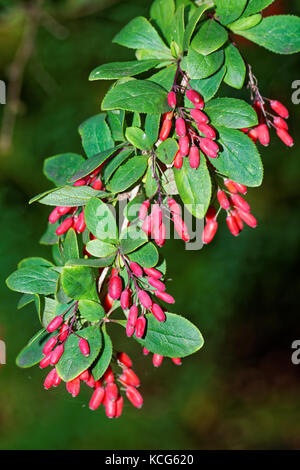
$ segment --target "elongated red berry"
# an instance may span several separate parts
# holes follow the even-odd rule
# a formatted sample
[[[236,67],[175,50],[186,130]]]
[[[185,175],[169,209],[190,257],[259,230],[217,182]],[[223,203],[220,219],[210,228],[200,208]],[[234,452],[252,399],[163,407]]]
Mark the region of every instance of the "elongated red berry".
[[[56,365],[60,359],[64,351],[64,347],[62,343],[61,345],[56,346],[56,348],[52,351],[50,360],[50,364],[52,365]]]
[[[120,299],[120,304],[122,309],[125,310],[129,307],[130,297],[130,293],[129,289],[124,289],[122,293]]]
[[[132,369],[129,368],[124,370],[122,376],[121,374],[120,380],[124,382],[126,385],[130,385],[135,387],[139,387],[140,385],[140,381],[138,377]]]
[[[191,168],[196,169],[199,167],[200,161],[200,153],[198,147],[197,147],[194,145],[192,145],[190,149],[189,156],[189,161]]]
[[[283,104],[276,100],[271,100],[270,103],[271,108],[281,117],[285,119],[287,119],[289,116],[289,112],[288,110]]]
[[[233,194],[237,194],[238,192],[238,190],[236,184],[232,181],[228,179],[225,179],[224,182],[224,184],[229,191]]]
[[[268,146],[270,142],[270,136],[268,127],[266,124],[262,124],[257,127],[258,138],[261,144],[265,146]]]
[[[83,338],[80,338],[79,343],[79,347],[82,354],[86,357],[88,357],[90,354],[90,349],[89,344],[87,340]]]
[[[139,278],[142,277],[143,277],[143,271],[141,267],[138,263],[134,262],[131,262],[129,266],[130,268],[130,269],[135,276]]]
[[[215,220],[216,216],[216,210],[214,206],[210,206],[207,211],[206,216],[206,220],[207,222],[211,220]]]
[[[94,388],[95,386],[95,380],[93,376],[92,375],[91,373],[87,381],[85,382],[87,386],[91,387],[89,388]]]
[[[211,158],[217,158],[219,150],[218,144],[212,140],[208,138],[202,138],[200,141],[200,147],[203,152],[206,155]]]
[[[59,332],[59,336],[58,338],[60,342],[64,342],[68,336],[69,328],[67,324],[65,322],[61,327]]]
[[[180,137],[182,137],[186,135],[186,127],[185,120],[182,118],[178,118],[176,121],[176,125],[175,123],[177,135]]]
[[[174,304],[175,303],[175,299],[169,294],[165,292],[159,291],[155,291],[155,293],[154,294],[159,298],[165,302],[170,304]]]
[[[61,382],[61,378],[58,374],[56,370],[55,369],[56,373],[53,381],[53,387],[57,387],[60,383]]]
[[[197,109],[203,109],[204,107],[204,101],[202,97],[197,91],[190,89],[186,91],[186,97],[194,104]]]
[[[183,241],[187,242],[191,239],[190,238],[188,231],[187,226],[180,216],[178,215],[174,215],[173,217],[174,227],[176,231],[180,237]]]
[[[58,212],[61,216],[64,215],[68,214],[73,208],[71,207],[59,206],[56,208]]]
[[[143,353],[146,357],[149,353],[150,355],[150,351],[148,350],[144,347],[143,349]]]
[[[230,215],[226,217],[226,219],[228,227],[232,235],[237,236],[239,235],[240,231],[235,219],[234,216]]]
[[[151,277],[147,277],[149,284],[156,289],[161,291],[165,291],[166,289],[166,288],[165,284],[161,281]]]
[[[177,169],[181,169],[183,164],[183,158],[181,154],[180,155],[180,151],[179,149],[174,158],[174,167]]]
[[[116,401],[116,407],[115,418],[117,418],[121,416],[123,410],[123,406],[124,400],[122,396],[120,396]]]
[[[149,237],[151,234],[152,229],[151,224],[151,216],[149,215],[145,218],[144,222],[142,226],[142,229]]]
[[[235,220],[240,231],[242,231],[244,227],[243,221],[242,220],[237,211],[233,210],[235,211],[231,211],[231,213]]]
[[[160,367],[161,363],[162,364],[164,357],[164,356],[158,354],[154,354],[153,357],[153,363],[154,367]]]
[[[294,144],[293,138],[290,135],[286,130],[282,129],[277,129],[277,133],[278,137],[282,140],[283,143],[289,147],[292,147]]]
[[[156,244],[160,247],[163,247],[165,243],[166,239],[166,228],[163,222],[159,227],[153,229],[152,231],[152,235],[154,239]]]
[[[239,192],[242,194],[246,194],[247,192],[247,186],[244,185],[236,182],[234,182],[234,184],[238,191]]]
[[[174,199],[169,197],[168,200],[168,205],[172,214],[181,216],[182,211],[180,206]]]
[[[79,378],[76,378],[66,383],[66,387],[68,392],[74,397],[78,396],[78,395],[80,391],[80,382]]]
[[[257,221],[255,217],[251,214],[249,212],[245,212],[240,210],[238,210],[238,213],[240,217],[246,224],[252,228],[256,228],[257,226]]]
[[[205,123],[198,123],[197,126],[200,132],[206,136],[204,137],[206,137],[213,140],[216,138],[216,132],[212,127]]]
[[[57,206],[50,214],[48,218],[49,222],[49,223],[53,224],[57,222],[61,216],[58,211],[58,210]]]
[[[201,111],[197,109],[190,109],[190,113],[192,118],[198,123],[208,123],[209,120],[207,116]]]
[[[112,299],[117,300],[120,298],[122,290],[122,282],[121,278],[117,275],[116,275],[112,277],[111,278],[109,282],[109,294]]]
[[[224,191],[220,190],[218,190],[217,196],[220,206],[225,210],[229,209],[230,205],[230,203]]]
[[[102,183],[103,182],[99,179],[96,179],[93,183],[92,188],[96,190],[101,190],[103,186]]]
[[[132,361],[128,355],[124,352],[120,352],[117,354],[117,358],[120,363],[124,366],[128,368],[131,368],[132,366]]]
[[[144,316],[140,316],[137,320],[136,326],[135,328],[135,332],[136,338],[142,338],[144,335],[146,327],[146,323],[147,323],[146,319]]]
[[[53,386],[55,378],[56,378],[56,371],[54,367],[48,374],[45,379],[44,384],[44,388],[47,390],[51,388]]]
[[[235,206],[242,210],[246,212],[250,212],[251,209],[249,204],[243,199],[243,197],[238,194],[232,194],[231,197],[231,199],[234,205]]]
[[[218,224],[216,220],[209,220],[206,224],[202,234],[202,242],[205,244],[207,244],[211,242],[215,236],[216,233],[218,228]]]
[[[106,416],[111,419],[112,418],[114,418],[116,414],[116,402],[114,401],[107,400],[106,405],[105,403],[105,408]]]
[[[57,343],[57,338],[55,337],[53,337],[49,339],[44,346],[43,350],[43,354],[46,355],[47,355],[52,351],[54,347]]]
[[[86,370],[80,374],[79,378],[80,380],[85,382],[90,378],[90,374],[89,370]]]
[[[140,393],[132,386],[128,386],[126,389],[126,395],[129,401],[137,408],[141,408],[143,404],[143,399]]]
[[[175,108],[176,106],[176,93],[173,91],[172,91],[168,93],[168,103],[170,107]]]
[[[139,218],[140,220],[144,220],[146,217],[150,206],[150,202],[149,200],[145,200],[142,204],[139,211]]]
[[[77,181],[72,185],[76,187],[86,185],[86,181],[85,179],[81,179]]]
[[[107,397],[108,400],[115,401],[117,400],[119,394],[117,385],[113,382],[112,382],[108,384],[107,385],[105,391],[106,391]]]
[[[39,364],[39,367],[42,369],[46,368],[50,365],[51,355],[53,353],[50,353],[42,359]]]
[[[154,204],[152,208],[151,215],[151,223],[152,231],[154,228],[158,228],[162,223],[162,211],[159,205],[160,204]]]
[[[63,317],[61,316],[56,316],[49,324],[47,327],[47,331],[51,333],[55,331],[55,330],[59,328],[63,321]]]
[[[184,137],[180,137],[179,141],[179,145],[180,155],[183,156],[187,156],[189,152],[189,140],[188,136],[182,136]]]
[[[255,143],[257,142],[258,138],[258,134],[257,127],[253,128],[249,131],[248,137]]]
[[[273,122],[275,126],[276,127],[288,131],[288,125],[286,121],[282,118],[278,116],[276,116],[273,118]]]
[[[152,306],[152,302],[151,298],[147,292],[143,290],[139,290],[138,295],[139,300],[142,306],[146,308],[146,309],[150,309]]]
[[[182,364],[181,358],[171,358],[172,362],[176,365],[179,366],[183,365]]]
[[[146,275],[150,276],[156,279],[161,279],[163,276],[163,274],[158,270],[154,268],[146,268],[144,267],[143,269]]]
[[[169,136],[172,126],[172,121],[168,119],[164,120],[162,125],[159,137],[161,141],[165,141]]]
[[[85,219],[84,216],[84,212],[82,211],[79,216],[76,222],[74,227],[77,232],[79,233],[83,233],[86,227]]]
[[[166,318],[166,316],[164,312],[161,307],[158,304],[154,303],[153,304],[151,310],[152,313],[156,319],[160,322],[164,322]]]
[[[72,227],[73,223],[73,219],[74,218],[70,217],[66,219],[62,222],[62,223],[56,230],[56,234],[59,236],[64,234],[65,233]]]
[[[135,327],[137,319],[138,313],[138,309],[136,305],[134,305],[130,308],[128,318],[128,322],[131,326]]]
[[[109,365],[104,374],[103,377],[107,384],[115,381],[114,375],[112,369],[110,365]]]
[[[89,407],[91,410],[95,410],[98,409],[102,402],[105,394],[105,391],[103,387],[98,387],[93,393],[91,399],[89,403]]]

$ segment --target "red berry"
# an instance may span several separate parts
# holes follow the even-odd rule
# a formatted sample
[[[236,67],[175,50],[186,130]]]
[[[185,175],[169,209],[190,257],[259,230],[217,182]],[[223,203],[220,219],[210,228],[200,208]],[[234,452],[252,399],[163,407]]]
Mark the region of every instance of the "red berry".
[[[90,378],[90,374],[89,370],[86,370],[80,374],[79,378],[80,380],[85,382]]]
[[[190,109],[190,113],[192,118],[198,123],[205,123],[205,125],[208,121],[208,117],[201,111],[197,109]]]
[[[60,342],[64,342],[68,336],[69,328],[67,324],[65,322],[61,327],[59,332],[59,336],[58,339]]]
[[[66,219],[62,223],[56,230],[56,234],[59,236],[63,235],[65,233],[72,227],[73,223],[73,219],[74,218],[70,217]]]
[[[129,266],[130,268],[130,269],[135,276],[139,278],[142,277],[143,277],[143,271],[141,267],[138,263],[134,262],[131,262]]]
[[[88,357],[90,354],[90,349],[89,344],[87,340],[83,338],[80,338],[79,343],[79,347],[82,354],[86,357]]]
[[[236,188],[238,191],[239,192],[242,194],[246,194],[247,192],[247,188],[246,186],[239,183],[234,182],[234,184]]]
[[[56,373],[58,372],[56,372],[53,382],[53,387],[57,387],[60,384],[61,380],[60,376]]]
[[[190,148],[189,157],[189,161],[191,168],[193,168],[195,169],[199,167],[200,161],[200,156],[199,149],[195,146],[194,145]]]
[[[180,155],[183,156],[187,156],[189,152],[189,140],[188,136],[182,136],[184,137],[180,137],[179,141],[179,145]]]
[[[66,383],[66,387],[68,392],[74,397],[78,396],[78,395],[80,391],[80,382],[79,378],[76,378]]]
[[[122,282],[121,278],[117,275],[116,275],[112,277],[111,278],[109,282],[109,294],[112,299],[117,300],[120,298],[122,290]]]
[[[202,138],[200,141],[200,147],[203,152],[206,155],[211,158],[215,158],[218,156],[219,148],[216,142],[208,138]]]
[[[271,108],[281,117],[285,119],[287,119],[289,116],[289,112],[285,106],[283,104],[276,100],[271,100],[270,103]]]
[[[47,327],[47,331],[51,333],[55,331],[55,330],[59,328],[63,321],[63,317],[61,316],[56,316],[49,324]]]
[[[178,136],[181,137],[185,136],[186,134],[186,127],[185,120],[182,118],[178,118],[176,121],[176,131]]]
[[[50,214],[48,218],[49,222],[49,223],[53,224],[57,222],[61,216],[58,211],[58,210],[57,206]]]
[[[181,154],[180,155],[180,151],[179,149],[175,156],[174,161],[174,167],[177,169],[181,169],[183,164],[183,158]]]
[[[48,374],[45,379],[44,383],[44,387],[46,390],[50,389],[53,385],[56,378],[57,373],[55,368],[53,368]]]
[[[142,338],[144,335],[146,327],[146,323],[147,323],[146,319],[144,316],[140,316],[137,320],[136,326],[135,328],[135,332],[136,338]]]
[[[62,215],[66,215],[68,213],[72,210],[72,207],[58,206],[57,209],[58,213],[62,216]]]
[[[168,198],[168,205],[172,214],[181,216],[182,211],[180,205],[172,198]]]
[[[168,93],[168,103],[170,107],[175,108],[176,106],[176,96],[175,92],[172,91]]]
[[[242,231],[244,227],[243,221],[242,220],[239,215],[237,211],[231,211],[231,213],[233,216],[235,220],[240,231]]]
[[[77,181],[72,185],[76,187],[86,185],[86,181],[85,179],[81,179]]]
[[[53,353],[51,353],[49,354],[40,361],[39,366],[42,370],[43,369],[49,366],[50,365],[51,355]]]
[[[249,204],[238,194],[233,194],[231,195],[231,199],[232,201],[234,206],[246,212],[250,212],[251,209]]]
[[[163,223],[158,227],[154,228],[153,232],[152,230],[153,237],[156,243],[159,247],[163,247],[165,243],[166,239],[166,228],[164,224]]]
[[[139,211],[139,218],[140,220],[144,220],[146,218],[148,211],[148,210],[150,206],[150,202],[149,200],[145,200],[142,204]]]
[[[74,227],[77,232],[79,233],[83,233],[86,227],[85,219],[84,216],[84,212],[82,211],[79,216],[76,222]]]
[[[161,141],[165,141],[169,136],[172,126],[172,121],[168,119],[167,119],[165,120],[164,120],[161,128],[160,135],[159,137]]]
[[[204,107],[204,101],[200,94],[196,91],[191,89],[186,91],[186,97],[194,104],[197,109],[203,109]]]
[[[273,122],[275,126],[276,127],[288,131],[288,125],[285,120],[280,117],[276,116],[273,118]]]
[[[56,365],[59,361],[64,351],[64,347],[61,343],[61,345],[56,346],[56,348],[52,351],[50,360],[50,364],[52,365]]]
[[[147,277],[149,284],[156,289],[161,291],[165,291],[166,289],[166,288],[165,284],[161,281],[151,277]]]
[[[262,124],[257,127],[258,138],[261,144],[265,146],[268,146],[270,142],[270,137],[269,130],[266,124]]]
[[[95,386],[95,381],[91,373],[87,381],[85,382],[87,386],[91,387],[89,388],[94,388]]]
[[[217,196],[220,206],[225,210],[229,209],[230,205],[230,203],[224,191],[220,190],[218,190]]]
[[[237,237],[240,232],[239,228],[234,217],[235,216],[230,215],[226,217],[227,224],[229,229],[232,234],[233,235]]]
[[[282,129],[277,129],[277,134],[279,138],[283,141],[283,143],[289,147],[291,147],[295,144],[294,143],[293,139],[286,130]]]
[[[234,182],[228,179],[225,179],[224,182],[224,184],[229,191],[233,194],[237,194],[238,192],[238,190]]]
[[[129,400],[135,407],[140,408],[142,407],[143,403],[143,399],[140,393],[132,386],[128,386],[126,390],[126,395]]]
[[[115,418],[117,418],[121,416],[123,408],[123,403],[124,401],[122,396],[120,396],[116,401],[116,407]]]
[[[171,358],[172,362],[176,365],[179,366],[183,365],[182,364],[181,358]]]
[[[129,307],[130,297],[130,293],[129,289],[125,289],[122,293],[120,299],[121,308],[124,310],[125,310]]]
[[[146,309],[150,309],[152,306],[152,302],[151,298],[147,292],[143,290],[139,290],[138,295],[139,300],[142,306],[146,308]]]
[[[139,387],[140,385],[140,381],[138,377],[132,369],[129,368],[124,370],[122,375],[120,378],[120,380],[124,382],[126,385],[130,385],[135,387]]]
[[[103,387],[98,387],[93,393],[91,399],[89,403],[89,407],[91,410],[95,410],[98,409],[102,402],[105,394],[105,391]]]
[[[257,221],[255,217],[251,214],[249,212],[245,212],[241,210],[238,210],[238,214],[243,221],[249,226],[252,228],[256,228],[257,226]]]
[[[214,129],[210,126],[204,123],[198,123],[197,126],[200,132],[206,136],[204,137],[206,137],[213,140],[216,138],[216,133]]]
[[[216,220],[209,220],[205,226],[202,236],[202,241],[205,245],[206,244],[210,243],[213,239],[216,233],[218,228],[218,224]]]
[[[153,363],[154,367],[158,367],[162,364],[164,357],[164,356],[158,354],[154,354],[153,357]]]
[[[151,352],[144,347],[143,349],[143,353],[145,356],[149,354]]]
[[[142,226],[142,230],[149,236],[151,235],[151,229],[152,231],[151,224],[151,216],[149,215],[145,218],[144,222]]]
[[[159,205],[160,204],[154,204],[152,208],[151,215],[151,225],[152,229],[160,227],[160,226],[162,223],[162,211]]]
[[[174,227],[176,231],[180,237],[183,241],[187,242],[191,239],[190,238],[187,227],[185,223],[179,215],[174,215],[173,217]]]
[[[108,366],[108,367],[105,372],[103,376],[103,377],[107,384],[110,383],[114,382],[115,380],[113,372],[111,366]]]
[[[216,211],[215,207],[211,206],[210,206],[207,211],[206,216],[206,220],[207,222],[211,220],[214,220],[216,217]]]
[[[169,294],[165,292],[159,291],[155,291],[155,293],[154,294],[159,298],[165,302],[170,304],[174,304],[175,303],[175,299]]]
[[[93,189],[97,190],[101,190],[103,185],[102,184],[101,180],[99,179],[98,179],[95,181],[94,182],[92,186]]]
[[[150,276],[156,279],[161,279],[163,275],[161,272],[154,268],[143,268],[144,271],[146,275]]]
[[[128,368],[131,368],[132,366],[132,361],[128,355],[124,352],[120,352],[117,354],[117,358],[120,363],[124,366]]]
[[[113,382],[112,382],[108,384],[107,385],[105,390],[107,395],[107,399],[111,401],[116,401],[118,397],[119,394],[117,385]]]
[[[109,418],[114,418],[116,414],[116,402],[114,401],[107,400],[105,407],[106,416]]]
[[[249,131],[248,137],[252,139],[251,140],[255,143],[257,142],[258,138],[258,134],[257,127],[253,128]]]
[[[52,351],[54,347],[57,343],[57,338],[55,337],[53,337],[49,339],[44,346],[43,350],[43,354],[46,355],[47,355]]]
[[[159,322],[163,322],[166,320],[166,316],[164,312],[161,307],[158,304],[154,303],[153,304],[151,310],[151,311],[154,316]]]

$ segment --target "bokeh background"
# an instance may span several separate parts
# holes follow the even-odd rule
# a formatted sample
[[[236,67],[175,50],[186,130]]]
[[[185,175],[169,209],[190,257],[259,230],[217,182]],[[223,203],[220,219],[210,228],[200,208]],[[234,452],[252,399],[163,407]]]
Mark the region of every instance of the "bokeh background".
[[[163,251],[168,260],[169,275],[174,279],[171,289],[177,300],[176,311],[186,315],[199,326],[206,340],[204,348],[178,368],[166,360],[160,369],[153,369],[150,358],[143,358],[139,346],[122,338],[119,345],[132,354],[137,371],[141,377],[145,404],[140,412],[127,403],[122,419],[109,421],[102,412],[88,411],[89,390],[83,390],[77,399],[72,399],[63,388],[45,393],[42,386],[44,373],[37,368],[20,371],[15,365],[15,356],[39,326],[34,307],[30,306],[19,312],[16,308],[18,296],[6,289],[5,279],[23,256],[50,256],[50,250],[37,243],[45,228],[48,211],[45,206],[27,204],[30,197],[48,188],[48,183],[42,175],[43,158],[66,151],[82,152],[77,127],[85,118],[97,113],[108,83],[88,82],[89,70],[104,62],[133,58],[133,52],[111,44],[112,37],[128,21],[138,14],[147,15],[151,0],[83,0],[37,1],[38,9],[33,18],[34,24],[27,26],[32,13],[28,2],[0,0],[0,78],[9,81],[9,73],[13,73],[15,84],[9,106],[0,105],[0,307],[0,337],[7,342],[7,365],[0,368],[0,449],[300,449],[300,368],[291,363],[291,343],[300,337],[299,306],[299,181],[300,177],[299,146],[300,105],[291,103],[292,81],[300,79],[299,56],[277,56],[246,42],[240,42],[249,63],[253,64],[263,94],[286,102],[291,112],[291,128],[297,145],[289,150],[273,135],[271,147],[262,150],[265,172],[264,186],[249,191],[248,196],[260,223],[256,230],[247,229],[237,240],[230,236],[224,224],[212,245],[198,252],[185,251],[179,241],[169,241]],[[299,1],[276,1],[272,11],[300,14]],[[224,85],[222,94],[239,95]]]

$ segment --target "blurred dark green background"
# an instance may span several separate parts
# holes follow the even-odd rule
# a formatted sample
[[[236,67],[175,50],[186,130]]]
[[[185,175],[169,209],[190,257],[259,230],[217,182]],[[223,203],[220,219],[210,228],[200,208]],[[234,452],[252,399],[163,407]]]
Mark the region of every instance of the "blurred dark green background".
[[[44,373],[37,368],[20,371],[15,365],[15,356],[38,328],[37,316],[32,305],[21,311],[15,310],[18,296],[7,290],[4,280],[23,256],[50,256],[50,251],[37,243],[45,228],[48,210],[45,206],[27,206],[29,198],[49,186],[42,174],[43,158],[54,154],[69,151],[81,152],[77,127],[86,118],[98,112],[107,83],[88,83],[89,70],[104,62],[133,57],[133,52],[111,44],[112,37],[127,21],[139,14],[147,14],[151,0],[66,0],[44,2],[42,25],[38,28],[32,53],[24,71],[20,103],[11,141],[5,139],[0,156],[0,230],[1,290],[0,337],[7,342],[7,365],[0,368],[0,449],[300,449],[300,368],[291,364],[291,343],[300,337],[298,297],[299,289],[299,214],[299,140],[300,107],[291,103],[292,81],[300,79],[299,56],[277,56],[248,43],[243,43],[243,52],[253,66],[264,95],[282,100],[291,110],[291,128],[297,145],[291,150],[286,148],[274,135],[270,147],[262,150],[266,178],[262,187],[250,190],[248,196],[259,221],[257,230],[248,229],[237,239],[232,238],[224,225],[212,245],[198,252],[185,251],[182,242],[169,241],[163,251],[169,261],[169,276],[174,279],[170,290],[177,298],[175,311],[185,314],[200,327],[206,341],[204,348],[177,368],[167,360],[158,371],[152,367],[150,358],[143,358],[139,346],[121,336],[120,347],[131,353],[141,379],[145,405],[139,412],[127,402],[122,419],[109,421],[102,412],[90,412],[87,406],[90,392],[84,389],[74,401],[62,387],[46,393],[42,386]],[[27,2],[0,0],[0,78],[5,80],[22,38]],[[300,14],[298,0],[282,2],[277,0],[278,11]],[[3,124],[5,106],[0,105],[0,129]],[[229,88],[223,88],[222,94],[233,93]]]

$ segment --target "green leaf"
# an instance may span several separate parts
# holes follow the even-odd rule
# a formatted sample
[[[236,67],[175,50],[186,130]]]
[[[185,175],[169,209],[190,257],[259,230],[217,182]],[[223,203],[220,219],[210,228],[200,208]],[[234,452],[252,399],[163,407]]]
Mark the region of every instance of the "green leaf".
[[[151,198],[156,194],[158,190],[158,185],[157,180],[153,175],[153,171],[151,163],[148,167],[146,174],[145,187],[146,196],[149,198]],[[156,168],[155,170],[155,173],[158,178],[157,172]]]
[[[148,238],[144,231],[135,225],[131,225],[122,231],[120,238],[120,247],[123,254],[127,254],[132,252],[141,246],[148,242]]]
[[[79,252],[77,240],[77,236],[75,230],[71,228],[68,232],[64,241],[63,248],[63,252],[64,262],[66,262],[70,259],[79,257]]]
[[[79,300],[83,299],[94,300],[98,301],[98,297],[96,287],[96,282],[93,276],[92,269],[85,267],[65,266],[62,271],[61,278],[61,282],[63,289],[67,296],[72,299]]]
[[[58,228],[59,224],[59,222],[58,222],[54,224],[52,224],[48,223],[47,226],[46,232],[44,233],[40,239],[40,244],[45,245],[54,245],[58,243],[58,237],[56,234],[56,229]]]
[[[6,283],[8,287],[12,290],[23,293],[32,294],[43,294],[45,295],[55,293],[58,277],[58,273],[51,269],[41,266],[37,266],[32,268],[22,268],[14,272],[7,278]]]
[[[64,264],[64,260],[63,260],[61,247],[57,244],[56,244],[52,246],[52,256],[54,261],[57,266],[63,266]]]
[[[73,153],[64,153],[66,154],[61,154],[48,158],[44,162],[44,166],[43,171],[47,178],[51,181],[58,186],[64,185],[68,180],[78,169],[84,161],[84,159],[81,155]]]
[[[93,322],[97,322],[106,315],[104,309],[100,303],[90,300],[84,299],[86,300],[79,300],[78,307],[79,305],[79,310],[81,315],[86,321]]]
[[[112,158],[111,159],[105,166],[103,170],[103,177],[105,184],[109,180],[115,171],[121,164],[127,160],[129,156],[133,153],[134,149],[131,147],[127,148],[125,148],[122,150]]]
[[[203,346],[204,342],[203,338],[197,327],[184,317],[171,313],[166,313],[166,322],[158,322],[152,314],[147,314],[147,329],[145,339],[137,339],[138,342],[151,352],[172,358],[185,357],[196,352]]]
[[[113,245],[109,243],[104,242],[100,240],[95,239],[88,242],[86,246],[86,250],[92,255],[96,257],[103,258],[105,258],[116,253],[117,249],[116,246]]]
[[[143,194],[137,195],[134,199],[129,202],[128,203],[124,209],[123,213],[125,218],[127,218],[130,222],[136,219],[137,219],[139,212],[140,207],[143,202],[144,202],[145,198]]]
[[[82,145],[84,149],[87,156],[92,157],[106,150],[108,150],[114,147],[114,142],[112,138],[110,129],[105,120],[106,116],[104,113],[93,116],[82,123],[79,127],[79,133],[81,137],[82,141]]]
[[[111,339],[105,330],[102,330],[102,348],[99,356],[95,362],[95,364],[91,371],[95,381],[99,380],[101,378],[108,367],[111,361],[113,350]]]
[[[17,303],[17,308],[18,310],[21,309],[31,303],[35,301],[37,295],[35,294],[23,294],[19,300],[18,305]]]
[[[37,201],[42,204],[53,206],[63,206],[68,207],[83,206],[87,204],[89,200],[93,197],[107,197],[107,193],[103,191],[98,191],[88,186],[80,186],[76,187],[72,186],[65,186],[45,195],[41,194],[30,201],[30,203]]]
[[[232,180],[250,187],[254,187],[258,186],[262,183],[263,175],[263,167],[258,150],[250,138],[238,130],[228,129],[224,127],[217,127],[220,136],[219,141],[222,147],[222,151],[220,153],[218,158],[214,159],[213,165],[218,171]]]
[[[128,24],[114,37],[113,42],[121,45],[125,47],[136,49],[156,50],[168,58],[171,55],[169,50],[160,37],[157,32],[147,19],[143,17],[136,17]]]
[[[85,209],[84,216],[85,214],[85,220],[87,227],[93,235],[100,240],[110,243],[118,239],[118,230],[115,218],[108,205],[107,205],[98,199],[94,198],[90,200]]]
[[[292,54],[300,51],[300,18],[292,15],[277,15],[264,18],[258,25],[253,28],[243,31],[236,31],[236,33],[273,52],[280,54]]]
[[[90,75],[89,80],[108,80],[117,79],[125,77],[129,77],[134,76],[149,70],[159,64],[159,60],[146,60],[140,61],[136,61],[120,62],[116,62],[102,65],[93,70]]]
[[[19,354],[16,359],[16,363],[18,367],[24,368],[28,368],[33,366],[39,363],[44,357],[43,352],[43,348],[45,344],[50,338],[56,334],[56,332],[50,333],[42,329],[34,336],[22,350]]]
[[[175,7],[174,0],[155,0],[152,4],[150,11],[151,18],[152,18],[163,34],[165,38],[170,44],[171,40],[171,27],[172,21],[175,11]]]
[[[141,127],[141,117],[140,113],[135,112],[134,114],[133,112],[132,126],[135,127]]]
[[[225,48],[225,57],[226,73],[224,78],[224,82],[230,86],[237,89],[241,89],[244,84],[246,73],[246,66],[242,57],[240,53],[236,47],[232,43],[228,43],[230,44]]]
[[[233,32],[238,31],[246,30],[254,27],[261,22],[262,18],[262,14],[254,14],[256,15],[246,16],[248,17],[243,17],[234,22],[227,26],[233,31]]]
[[[199,168],[195,169],[191,169],[188,159],[184,159],[182,168],[180,170],[174,169],[176,185],[181,199],[190,213],[199,219],[203,218],[207,211],[210,202],[212,189],[211,180],[206,161],[201,153]]]
[[[108,149],[98,154],[91,157],[87,160],[85,160],[85,161],[78,170],[70,180],[70,184],[88,175],[95,170],[112,155],[117,152],[117,150],[123,147],[123,144],[119,144],[118,146]]]
[[[102,105],[102,110],[119,109],[142,113],[164,113],[169,111],[170,109],[167,102],[167,92],[160,86],[153,82],[145,80],[131,80],[125,83],[122,83],[110,89],[104,98]]]
[[[159,85],[168,92],[172,87],[174,82],[176,71],[176,65],[170,65],[148,78],[148,81],[150,81],[155,83]]]
[[[187,25],[184,36],[184,50],[188,49],[192,36],[196,27],[204,12],[213,5],[213,2],[209,2],[205,3],[197,8],[192,15]]]
[[[19,262],[18,265],[18,269],[23,268],[33,268],[37,266],[51,267],[55,266],[51,262],[43,258],[39,257],[29,257],[31,258],[26,258]]]
[[[226,25],[234,21],[241,16],[247,3],[247,0],[214,0],[217,8],[216,11],[217,16],[220,18],[221,23]]]
[[[207,56],[201,55],[196,51],[190,48],[188,54],[182,61],[182,66],[183,70],[187,72],[191,79],[201,79],[206,78],[214,74],[220,69],[224,62],[224,54],[223,50],[217,51]]]
[[[196,90],[202,95],[204,100],[206,103],[212,99],[218,91],[224,77],[226,70],[225,64],[220,70],[210,77],[203,79],[195,80],[191,80],[190,83],[191,87]],[[185,105],[188,107],[193,107],[190,101],[185,97]]]
[[[79,340],[78,336],[71,334],[66,341],[64,347],[64,352],[56,367],[57,372],[62,379],[66,382],[73,380],[93,364],[94,361],[97,357],[101,349],[102,339],[99,329],[92,326],[76,332],[79,336],[84,338],[88,341],[90,349],[90,353],[88,357],[83,356],[79,348]]]
[[[172,38],[175,42],[179,48],[179,52],[181,53],[183,52],[184,40],[185,27],[184,16],[184,7],[182,4],[176,11],[175,15],[174,15],[171,27],[171,30]]]
[[[267,7],[275,1],[273,0],[249,0],[247,5],[243,13],[243,17],[246,16],[251,15],[253,14],[261,11]]]
[[[147,136],[147,140],[149,141],[151,147],[154,145],[158,138],[160,124],[161,116],[158,114],[147,114],[145,121],[145,132]]]
[[[179,148],[177,141],[174,139],[170,138],[164,141],[157,147],[156,154],[160,161],[165,164],[169,164],[173,162],[175,156]]]
[[[132,261],[136,262],[142,266],[143,267],[147,267],[147,268],[156,266],[156,263],[157,265],[159,259],[159,255],[157,250],[153,243],[149,242],[135,251],[129,254],[129,259]]]
[[[141,150],[150,150],[152,145],[152,144],[145,132],[137,127],[128,127],[125,134],[126,138],[132,145]]]
[[[114,255],[105,258],[99,259],[85,259],[87,258],[81,259],[73,259],[68,261],[66,265],[68,266],[79,267],[100,268],[112,265],[114,261],[115,257]]]
[[[257,115],[253,108],[247,103],[240,99],[228,98],[218,98],[209,102],[205,108],[205,111],[214,126],[221,126],[240,129],[254,126],[258,124]]]
[[[131,186],[143,176],[147,168],[148,156],[139,156],[135,156],[131,158],[126,162],[119,167],[110,180],[108,184],[108,188],[115,193],[124,191]]]
[[[213,52],[217,50],[226,42],[228,38],[228,34],[224,27],[222,26],[213,19],[203,22],[198,32],[195,36],[191,44],[194,50],[206,56]]]
[[[111,130],[112,136],[115,141],[124,141],[124,130],[125,112],[122,110],[113,110],[107,112],[108,120],[109,125]]]

